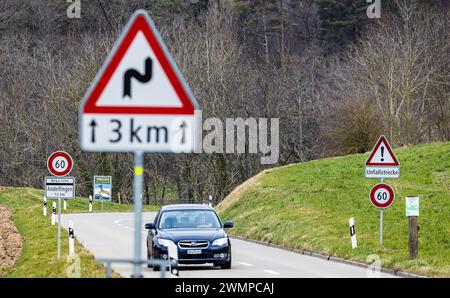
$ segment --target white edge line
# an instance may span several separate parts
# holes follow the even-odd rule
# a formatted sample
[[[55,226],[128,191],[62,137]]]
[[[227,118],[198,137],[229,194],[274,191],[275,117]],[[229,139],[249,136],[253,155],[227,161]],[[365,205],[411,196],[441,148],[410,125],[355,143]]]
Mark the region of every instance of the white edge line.
[[[280,275],[281,274],[277,272],[272,270],[264,270],[264,272],[276,275]]]

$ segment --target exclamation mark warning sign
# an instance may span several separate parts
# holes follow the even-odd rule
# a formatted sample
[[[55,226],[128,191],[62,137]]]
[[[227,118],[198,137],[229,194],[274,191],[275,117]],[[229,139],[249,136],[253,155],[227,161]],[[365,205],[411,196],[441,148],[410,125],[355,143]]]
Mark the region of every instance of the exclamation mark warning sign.
[[[365,176],[369,178],[399,178],[399,163],[392,150],[387,140],[384,136],[381,136],[374,147],[366,162]]]

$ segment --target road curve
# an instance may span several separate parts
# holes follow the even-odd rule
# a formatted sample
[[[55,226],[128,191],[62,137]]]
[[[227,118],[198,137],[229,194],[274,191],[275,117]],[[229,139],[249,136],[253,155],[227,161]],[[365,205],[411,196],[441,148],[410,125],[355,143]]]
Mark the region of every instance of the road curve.
[[[180,277],[187,278],[193,277],[198,278],[261,278],[318,277],[352,277],[363,278],[374,275],[367,274],[367,269],[356,266],[334,262],[281,249],[262,245],[236,239],[232,239],[232,253],[233,261],[231,270],[222,270],[211,265],[199,265],[191,266],[183,265],[180,269]],[[134,217],[132,213],[101,213],[85,214],[70,214],[62,215],[62,224],[66,229],[70,220],[74,223],[75,236],[79,242],[97,258],[133,258]],[[115,264],[112,268],[126,278],[132,274],[132,266],[125,264]],[[142,258],[146,257],[146,240],[147,230],[142,228]],[[156,213],[146,211],[143,215],[143,223],[152,222]],[[143,271],[144,277],[159,277],[159,273],[145,267]],[[396,277],[389,274],[379,273],[379,277]]]

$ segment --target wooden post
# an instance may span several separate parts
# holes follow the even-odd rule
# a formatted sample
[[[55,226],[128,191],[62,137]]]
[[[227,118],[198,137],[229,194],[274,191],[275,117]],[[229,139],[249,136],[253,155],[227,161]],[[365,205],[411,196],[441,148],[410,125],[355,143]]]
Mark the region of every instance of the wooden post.
[[[409,250],[410,258],[414,259],[418,257],[418,216],[409,216]]]

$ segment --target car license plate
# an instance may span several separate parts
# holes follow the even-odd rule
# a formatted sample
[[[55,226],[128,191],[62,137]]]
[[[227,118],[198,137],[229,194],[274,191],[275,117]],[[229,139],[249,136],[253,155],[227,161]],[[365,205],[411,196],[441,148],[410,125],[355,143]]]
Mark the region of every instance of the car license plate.
[[[187,250],[187,253],[190,254],[201,254],[201,250]]]

